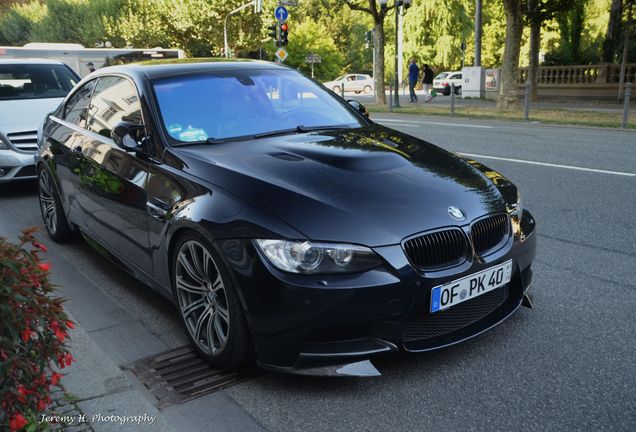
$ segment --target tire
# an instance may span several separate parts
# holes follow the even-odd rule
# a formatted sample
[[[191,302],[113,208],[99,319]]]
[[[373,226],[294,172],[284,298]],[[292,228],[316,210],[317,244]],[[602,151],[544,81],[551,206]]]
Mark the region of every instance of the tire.
[[[451,92],[450,87],[446,87],[444,90],[443,95],[446,96],[450,96]]]
[[[334,86],[332,90],[333,90],[333,92],[337,94],[341,94],[341,87],[339,86]]]
[[[368,94],[372,92],[372,87],[368,85],[364,87],[364,90],[363,90],[365,94]]]
[[[69,227],[63,208],[57,187],[50,172],[45,167],[40,167],[37,174],[38,180],[38,193],[40,208],[44,223],[46,229],[50,238],[54,241],[60,243],[67,242],[73,238],[73,233]]]
[[[460,95],[462,94],[462,90],[461,86],[459,86],[455,88],[455,95],[461,96]]]
[[[197,233],[189,232],[180,237],[173,251],[171,262],[172,268],[171,275],[176,306],[188,337],[199,355],[204,361],[217,368],[234,370],[253,362],[253,347],[250,340],[246,322],[234,283],[221,256],[207,240]]]

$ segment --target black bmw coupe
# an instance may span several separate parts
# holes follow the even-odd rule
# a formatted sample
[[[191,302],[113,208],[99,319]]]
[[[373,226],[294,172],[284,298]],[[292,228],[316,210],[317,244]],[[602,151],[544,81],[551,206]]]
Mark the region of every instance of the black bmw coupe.
[[[475,336],[503,321],[522,304],[530,305],[528,294],[536,245],[535,220],[523,206],[516,187],[505,177],[475,161],[463,159],[432,144],[372,122],[361,104],[343,99],[293,69],[265,62],[239,61],[207,62],[107,67],[87,76],[47,118],[40,134],[37,167],[40,206],[47,231],[54,241],[65,241],[78,231],[103,253],[144,282],[173,300],[193,346],[206,361],[220,368],[235,368],[255,361],[263,368],[302,373],[375,374],[368,359],[375,354],[404,350],[415,353],[447,346]]]

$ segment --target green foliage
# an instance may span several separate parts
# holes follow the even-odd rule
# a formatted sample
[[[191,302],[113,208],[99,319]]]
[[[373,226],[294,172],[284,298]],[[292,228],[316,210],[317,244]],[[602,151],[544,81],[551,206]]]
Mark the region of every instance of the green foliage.
[[[308,75],[311,75],[311,65],[304,62],[307,54],[312,53],[320,55],[322,62],[314,65],[315,79],[324,81],[336,78],[342,72],[345,61],[344,57],[334,42],[332,38],[328,37],[327,28],[321,23],[307,18],[299,24],[290,23],[290,30],[289,45],[285,48],[289,55],[284,64],[297,68]],[[276,49],[273,42],[267,45],[267,50],[272,56]],[[323,37],[314,37],[319,34]]]
[[[0,15],[0,45],[11,45],[20,46],[32,41],[32,34],[33,28],[38,26],[47,13],[47,7],[36,0],[31,2],[23,4],[17,4],[10,8],[4,15]]]
[[[50,264],[41,262],[39,253],[46,252],[46,247],[37,241],[34,236],[36,228],[24,230],[17,245],[4,238],[0,238],[0,430],[20,431],[36,413],[44,411],[51,402],[50,385],[56,385],[61,375],[53,370],[54,365],[63,368],[70,365],[74,358],[67,349],[68,331],[74,327],[63,309],[61,299],[53,297],[54,287],[49,280]]]

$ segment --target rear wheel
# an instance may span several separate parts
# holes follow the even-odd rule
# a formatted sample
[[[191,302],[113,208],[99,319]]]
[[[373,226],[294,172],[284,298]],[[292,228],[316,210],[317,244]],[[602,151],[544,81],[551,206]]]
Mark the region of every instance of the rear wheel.
[[[339,94],[341,93],[341,87],[339,86],[334,86],[332,90],[336,93]]]
[[[367,94],[371,93],[372,89],[372,87],[368,85],[367,84],[364,88],[364,93]]]
[[[193,231],[180,238],[174,250],[172,261],[172,274],[175,298],[182,322],[190,340],[202,358],[215,367],[227,369],[236,369],[250,362],[252,358],[252,350],[245,320],[235,287],[220,256],[208,241]]]
[[[58,191],[52,176],[46,168],[40,168],[38,171],[38,191],[40,208],[46,230],[51,238],[56,242],[64,242],[70,240],[73,235],[66,218]]]
[[[455,95],[460,95],[462,94],[462,90],[461,86],[457,86],[459,87],[455,87]]]

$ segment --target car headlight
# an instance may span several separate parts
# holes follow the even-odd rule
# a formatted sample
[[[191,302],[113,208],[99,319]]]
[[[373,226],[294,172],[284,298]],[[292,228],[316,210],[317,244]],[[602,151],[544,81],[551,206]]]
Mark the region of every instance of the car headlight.
[[[317,243],[306,241],[274,240],[257,239],[255,242],[271,264],[277,268],[286,272],[307,274],[318,273],[349,273],[369,270],[382,264],[379,258],[371,249],[362,246],[346,244]]]
[[[523,209],[523,205],[521,196],[518,190],[517,193],[517,198],[515,203],[508,204],[507,208],[510,218],[514,235],[521,235],[521,221]]]

